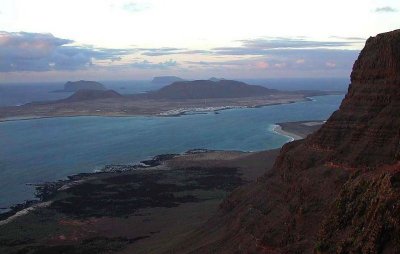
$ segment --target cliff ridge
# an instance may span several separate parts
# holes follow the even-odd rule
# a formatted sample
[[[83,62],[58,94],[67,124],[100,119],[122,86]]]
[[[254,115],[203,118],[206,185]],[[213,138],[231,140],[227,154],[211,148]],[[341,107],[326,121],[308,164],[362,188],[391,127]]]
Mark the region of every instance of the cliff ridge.
[[[376,253],[400,253],[400,247],[400,123],[400,29],[369,38],[353,67],[349,89],[340,107],[317,132],[308,136],[305,140],[288,143],[282,148],[273,168],[255,183],[235,190],[221,205],[219,214],[209,221],[202,229],[191,235],[189,240],[174,250],[198,253]]]

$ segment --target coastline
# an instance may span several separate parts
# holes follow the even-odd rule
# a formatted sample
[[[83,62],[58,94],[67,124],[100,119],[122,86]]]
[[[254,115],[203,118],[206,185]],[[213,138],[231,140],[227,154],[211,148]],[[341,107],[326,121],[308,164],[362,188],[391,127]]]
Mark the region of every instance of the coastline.
[[[270,106],[291,104],[302,102],[311,102],[316,100],[315,97],[338,95],[338,93],[328,93],[326,94],[318,94],[311,96],[295,96],[279,98],[262,97],[238,98],[228,99],[224,98],[220,99],[210,99],[205,106],[202,101],[197,100],[169,101],[162,100],[158,101],[152,100],[128,100],[122,101],[104,100],[95,100],[86,102],[68,103],[54,103],[50,104],[53,108],[48,108],[47,104],[38,104],[30,105],[29,103],[19,106],[10,106],[0,107],[0,122],[17,121],[39,119],[65,117],[83,117],[87,116],[110,117],[133,117],[137,116],[152,117],[177,117],[188,114],[217,113],[224,110],[234,109],[259,108]]]
[[[147,167],[132,171],[132,166],[115,165],[106,172],[73,175],[66,180],[44,183],[37,192],[41,195],[41,201],[26,207],[2,220],[0,224],[0,253],[13,253],[22,249],[33,249],[39,252],[53,253],[66,248],[73,250],[83,248],[88,249],[87,253],[97,253],[99,249],[116,246],[121,251],[140,253],[149,253],[158,250],[167,250],[170,245],[183,238],[189,232],[200,226],[217,211],[222,200],[238,187],[254,181],[271,168],[278,153],[279,149],[252,153],[246,152],[197,149],[179,155],[167,154],[156,157],[146,163]],[[253,166],[248,168],[249,163]]]
[[[10,222],[16,218],[26,214],[38,208],[50,206],[51,202],[49,201],[56,192],[65,190],[80,184],[87,178],[100,177],[115,174],[127,173],[131,172],[150,171],[169,170],[170,166],[166,165],[171,161],[176,160],[181,160],[181,158],[191,158],[197,160],[225,160],[225,157],[240,157],[256,153],[258,152],[250,152],[231,150],[218,150],[195,148],[181,153],[171,154],[166,153],[156,155],[148,159],[142,160],[134,164],[107,164],[100,170],[95,170],[91,172],[85,172],[69,175],[64,178],[52,181],[39,183],[31,183],[27,184],[35,187],[35,199],[27,200],[22,203],[18,203],[5,208],[6,212],[0,212],[0,226],[1,226]]]
[[[222,153],[229,153],[252,154],[258,152],[251,152],[227,150],[194,149],[189,150],[179,154],[164,154],[156,155],[151,158],[140,161],[134,164],[121,165],[117,164],[110,164],[106,165],[100,170],[87,173],[80,173],[67,176],[66,179],[60,179],[53,182],[30,184],[36,186],[36,190],[43,186],[57,185],[68,186],[79,181],[82,177],[93,176],[108,173],[134,170],[153,169],[160,169],[160,165],[165,161],[174,158],[172,157],[193,156],[200,156],[201,154]],[[40,200],[29,200],[22,204],[20,203],[7,208],[7,211],[0,213],[0,222],[15,215],[21,211],[24,211],[30,207],[34,207],[39,204],[46,201],[47,197],[38,197]],[[282,125],[287,123],[278,123],[273,125],[270,131],[282,136],[289,138],[288,142],[299,140],[305,138],[299,133],[293,132],[283,129]],[[291,125],[295,124],[302,125],[316,122],[315,120],[311,121],[290,122]],[[66,117],[76,117],[74,116],[63,116]],[[108,116],[112,118],[117,116]],[[9,120],[13,122],[18,120]],[[43,117],[46,118],[54,118],[52,117]],[[30,120],[33,118],[25,119],[26,120]]]
[[[256,105],[245,105],[241,106],[237,105],[219,106],[211,107],[207,107],[177,108],[168,110],[163,112],[146,114],[135,113],[131,114],[124,114],[112,112],[98,113],[81,114],[49,115],[42,115],[44,116],[36,115],[16,116],[0,118],[0,122],[24,121],[40,119],[56,118],[67,117],[135,117],[139,116],[148,117],[178,117],[189,114],[194,113],[217,113],[221,111],[233,109],[258,108],[279,105],[291,104],[301,102],[313,101],[308,97],[306,97],[301,99],[282,102],[280,103],[275,102],[271,103],[267,103]]]
[[[125,117],[146,116],[144,115],[119,115],[108,114],[104,115],[80,115],[74,116],[76,115],[68,116],[69,115],[61,116],[31,116],[19,118],[20,117],[14,117],[11,119],[0,119],[0,122],[13,121],[21,121],[38,119],[45,118],[73,117],[81,117],[79,116],[86,117],[84,116],[91,117]],[[218,108],[212,107],[207,107],[207,112],[213,112],[225,110],[229,109],[254,108],[258,108],[270,106],[275,105],[280,105],[291,104],[299,102],[306,102],[312,100],[309,98],[304,98],[301,100],[295,101],[291,101],[280,103],[275,103],[253,106],[239,106]],[[273,128],[268,130],[280,135],[289,138],[289,142],[296,140],[302,139],[304,137],[293,132],[286,130],[284,126],[283,126],[278,123]],[[192,112],[192,109],[185,109],[188,110],[179,114],[174,114],[163,116],[158,117],[169,117],[174,116],[172,117],[182,116]],[[4,214],[9,212],[10,207],[7,208],[9,209],[5,209],[5,212],[1,212],[0,214]],[[145,115],[152,117],[159,115]],[[126,168],[129,166],[125,165],[124,167]],[[20,206],[17,210],[21,209]],[[115,164],[111,166],[116,166]],[[138,165],[133,165],[134,167]],[[113,171],[112,169],[108,171]],[[111,169],[112,167],[107,168]]]
[[[278,124],[274,124],[276,125],[273,125],[272,132],[274,132],[279,135],[286,137],[288,137],[290,140],[287,142],[292,142],[292,141],[304,139],[305,138],[301,136],[294,133],[283,130],[282,126]]]
[[[13,250],[13,245],[9,242],[7,229],[22,225],[26,230],[16,238],[17,240],[29,238],[30,242],[26,244],[27,248],[33,243],[46,251],[47,245],[40,245],[44,241],[52,241],[56,246],[73,245],[79,241],[86,247],[100,248],[103,242],[116,242],[126,252],[140,250],[145,254],[155,247],[168,249],[169,245],[159,244],[165,242],[173,243],[177,238],[201,225],[217,211],[223,199],[239,186],[255,181],[272,167],[275,160],[279,153],[279,149],[256,152],[228,151],[222,150],[193,149],[180,154],[162,154],[134,165],[107,165],[101,172],[83,173],[69,176],[67,179],[35,185],[39,201],[26,204],[4,215],[0,223],[0,239],[6,243],[5,250]],[[50,238],[45,234],[39,234],[35,231],[39,226],[57,238]],[[103,240],[94,242],[93,232],[98,233]],[[281,131],[279,135],[289,134]],[[180,219],[182,223],[176,224]],[[248,165],[252,165],[250,171]]]

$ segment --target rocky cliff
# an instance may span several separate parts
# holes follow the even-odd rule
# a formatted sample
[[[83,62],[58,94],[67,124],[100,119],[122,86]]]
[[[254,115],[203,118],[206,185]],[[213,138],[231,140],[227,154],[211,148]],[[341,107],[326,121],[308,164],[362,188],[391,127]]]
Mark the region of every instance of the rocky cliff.
[[[273,169],[253,184],[236,190],[222,203],[219,214],[208,222],[202,229],[191,235],[187,242],[176,248],[175,251],[205,253],[400,253],[400,78],[400,29],[369,38],[353,67],[348,93],[339,108],[318,131],[302,141],[291,142],[283,147]]]

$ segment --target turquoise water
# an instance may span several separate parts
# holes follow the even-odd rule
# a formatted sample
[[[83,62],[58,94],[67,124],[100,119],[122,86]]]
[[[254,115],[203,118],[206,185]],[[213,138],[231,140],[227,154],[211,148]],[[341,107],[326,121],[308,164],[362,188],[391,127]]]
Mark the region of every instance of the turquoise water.
[[[207,114],[186,115],[179,117],[67,117],[4,122],[0,123],[0,207],[5,207],[33,198],[33,189],[25,183],[37,183],[65,178],[66,176],[82,172],[91,172],[97,169],[101,169],[105,164],[128,163],[135,163],[158,154],[169,153],[179,153],[196,148],[255,151],[281,147],[289,139],[270,131],[273,124],[278,122],[325,119],[338,107],[343,96],[321,96],[312,101],[250,109],[235,109],[222,111],[218,114],[211,113]]]

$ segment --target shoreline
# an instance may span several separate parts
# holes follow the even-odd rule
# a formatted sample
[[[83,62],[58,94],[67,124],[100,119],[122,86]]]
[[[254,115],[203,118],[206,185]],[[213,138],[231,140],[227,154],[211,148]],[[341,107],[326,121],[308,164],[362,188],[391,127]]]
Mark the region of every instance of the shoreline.
[[[278,124],[275,124],[272,129],[272,133],[273,132],[277,134],[282,136],[287,137],[290,139],[288,142],[292,142],[293,141],[304,139],[305,138],[301,136],[294,133],[283,130],[282,126]]]
[[[160,248],[166,248],[166,243],[184,238],[186,234],[201,225],[217,211],[223,199],[238,187],[254,181],[272,167],[273,162],[278,154],[278,149],[253,153],[232,152],[199,149],[189,151],[183,156],[168,155],[158,158],[163,163],[150,169],[106,172],[98,174],[72,176],[69,181],[49,183],[41,188],[44,200],[24,209],[0,224],[1,253],[9,253],[18,251],[23,248],[29,250],[34,248],[39,252],[57,252],[61,249],[86,248],[88,253],[93,253],[110,245],[119,247],[126,252],[148,253]],[[250,162],[252,167],[248,168]],[[21,245],[16,246],[15,242]]]
[[[196,154],[204,154],[218,152],[231,152],[249,154],[258,153],[252,151],[230,150],[214,150],[212,149],[194,148],[181,153],[175,154],[159,154],[147,159],[142,160],[136,163],[130,164],[106,164],[102,169],[89,172],[84,172],[66,176],[65,178],[49,182],[29,184],[35,186],[36,191],[42,186],[58,185],[67,186],[72,185],[83,177],[92,176],[108,173],[136,170],[145,170],[147,169],[152,170],[152,168],[159,166],[165,161],[177,156],[184,156]],[[0,226],[2,222],[7,219],[13,217],[21,211],[25,211],[30,208],[35,207],[46,201],[46,197],[41,197],[35,196],[39,199],[29,200],[22,203],[18,203],[6,208],[5,207],[6,212],[0,212]],[[295,133],[284,130],[279,123],[272,125],[274,126],[268,130],[279,135],[289,138],[289,142],[305,138]],[[311,120],[309,121],[299,121],[298,123],[316,122]],[[127,116],[103,116],[106,117],[129,117]],[[25,120],[41,119],[39,118],[31,118],[27,119],[20,119]],[[76,116],[60,116],[63,117],[78,117]],[[57,118],[55,117],[42,117],[45,118]],[[8,121],[20,121],[16,119]]]
[[[153,114],[112,114],[114,113],[106,114],[88,114],[64,115],[42,116],[30,116],[12,117],[0,118],[0,122],[25,121],[39,119],[57,118],[66,117],[66,118],[71,117],[136,117],[140,116],[145,117],[178,117],[191,114],[191,112],[196,113],[209,113],[222,111],[232,109],[257,108],[278,105],[290,104],[299,102],[310,101],[310,100],[305,98],[304,100],[292,101],[280,103],[275,103],[267,104],[252,106],[224,106],[216,107],[194,108],[180,108],[168,110],[169,111]]]
[[[83,117],[180,117],[186,115],[205,113],[218,113],[221,111],[239,109],[250,109],[261,108],[271,106],[291,104],[295,103],[312,101],[316,100],[309,97],[305,97],[298,100],[289,101],[280,103],[269,103],[265,104],[244,106],[234,105],[223,106],[191,108],[179,108],[168,110],[164,112],[149,114],[121,114],[115,113],[95,114],[91,114],[53,115],[47,116],[33,115],[9,117],[0,118],[0,123],[5,122],[24,121],[40,119],[58,118]],[[327,96],[326,94],[321,96]]]
[[[83,182],[85,178],[117,173],[120,173],[132,171],[143,171],[147,170],[152,171],[163,170],[167,170],[164,164],[169,161],[175,158],[189,156],[195,156],[210,155],[214,153],[227,153],[247,155],[252,154],[257,152],[249,152],[237,150],[214,150],[212,149],[194,148],[181,153],[171,154],[166,153],[164,154],[159,154],[134,164],[107,164],[100,170],[89,172],[83,172],[66,176],[66,177],[52,181],[37,183],[30,183],[26,185],[34,186],[35,192],[35,199],[27,200],[23,202],[11,205],[10,207],[4,207],[5,212],[0,212],[0,226],[4,225],[12,221],[16,218],[42,207],[50,206],[49,200],[54,192],[67,189]]]

